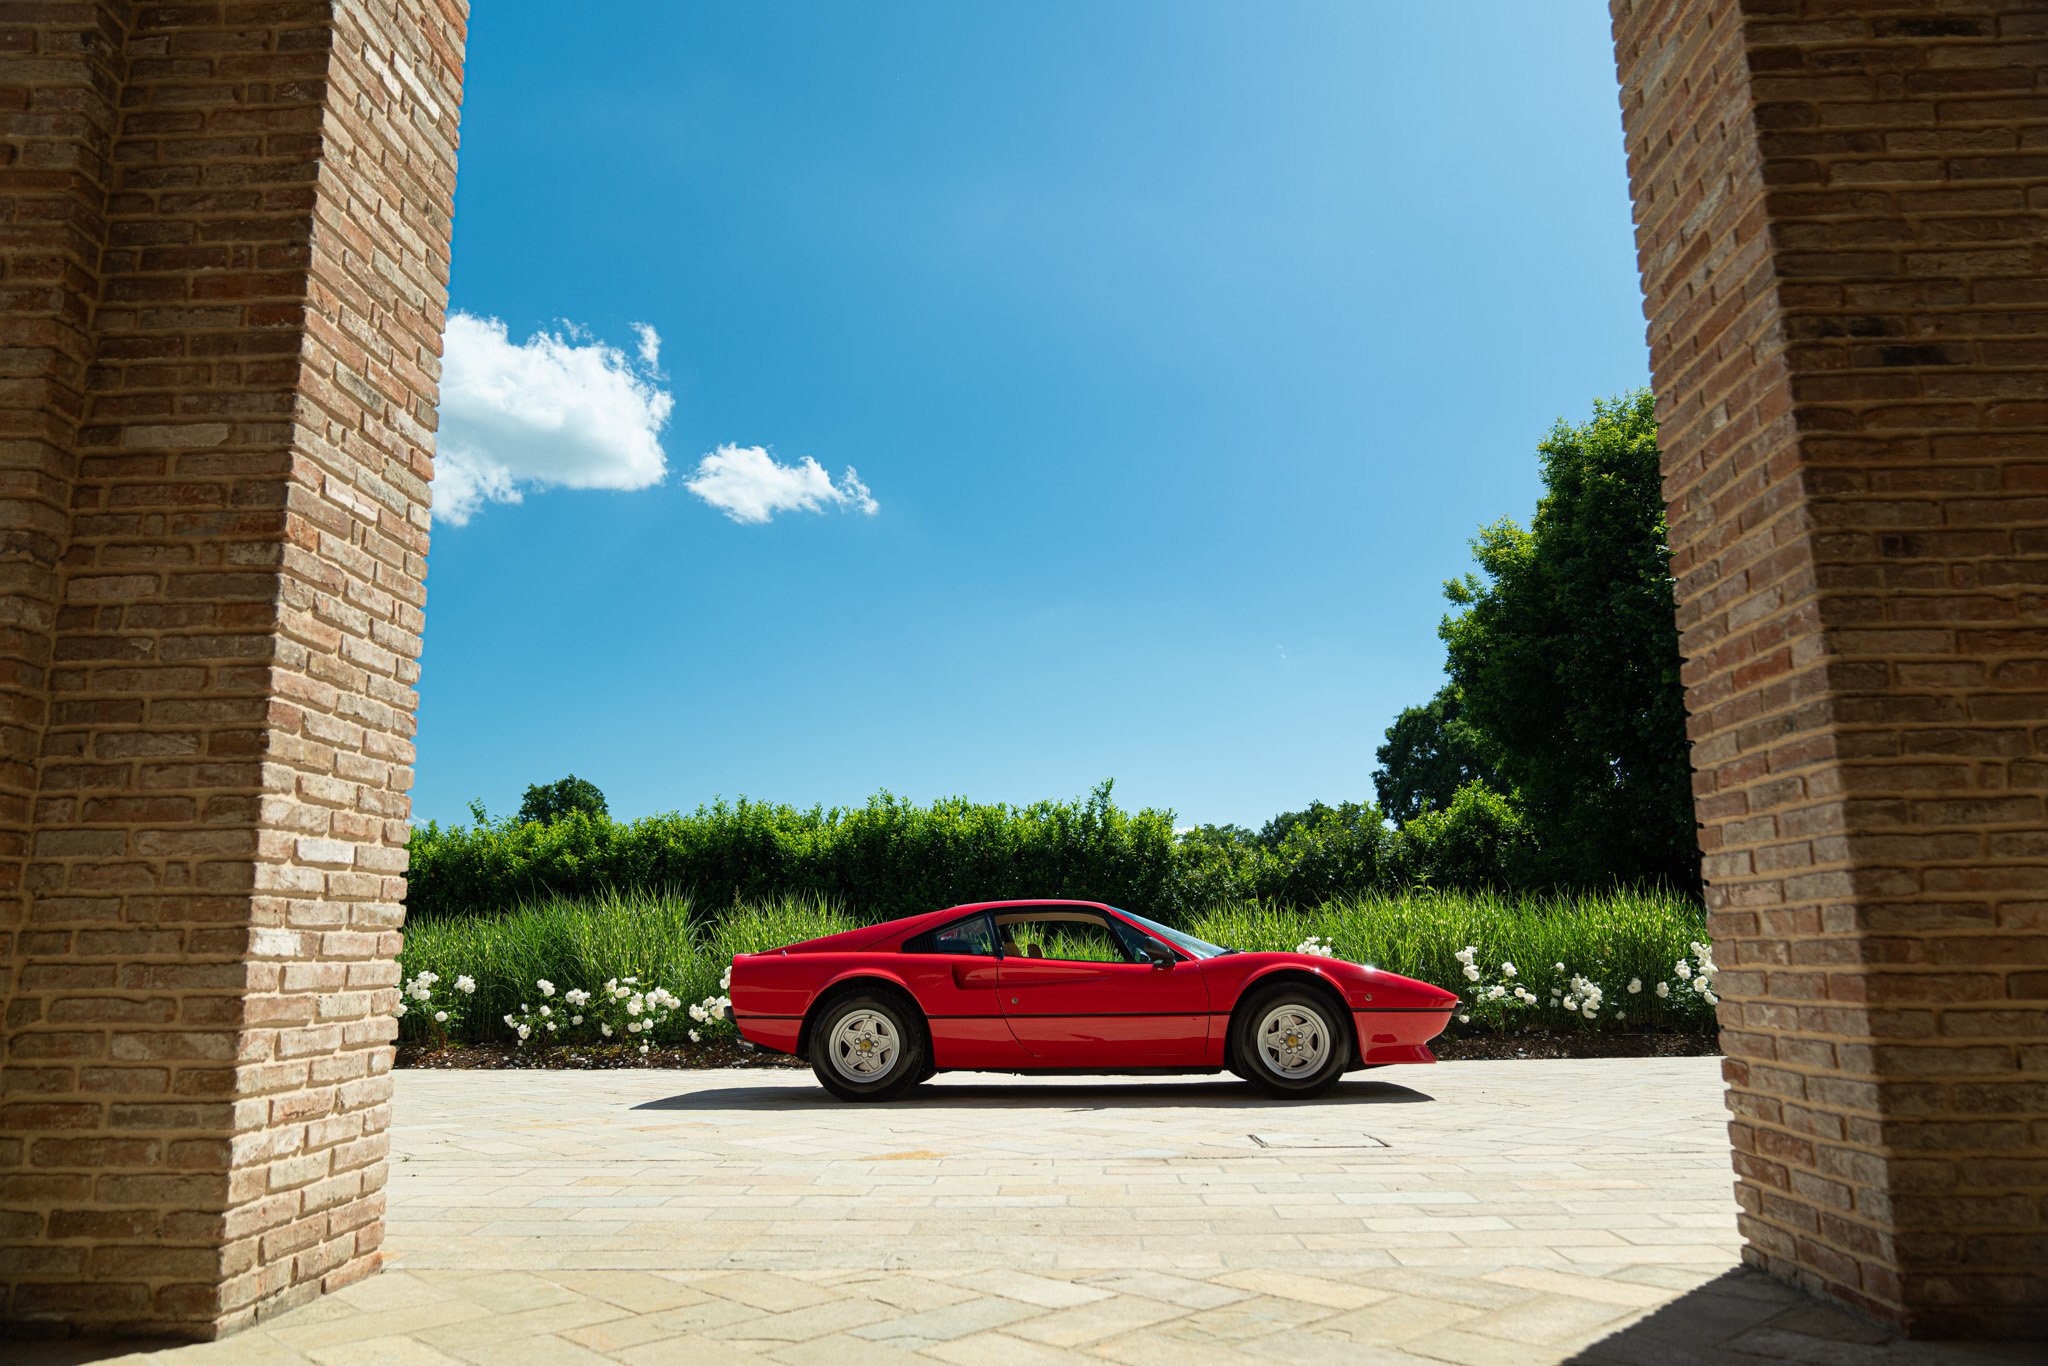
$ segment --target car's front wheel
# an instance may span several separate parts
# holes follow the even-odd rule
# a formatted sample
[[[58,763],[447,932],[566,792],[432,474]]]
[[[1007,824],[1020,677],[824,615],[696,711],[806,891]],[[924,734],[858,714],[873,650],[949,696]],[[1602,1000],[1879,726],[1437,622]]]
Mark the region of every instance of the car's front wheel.
[[[1271,1096],[1306,1099],[1327,1091],[1342,1076],[1350,1050],[1349,1034],[1331,1002],[1319,991],[1282,982],[1257,994],[1238,1015],[1235,1059],[1240,1075]]]
[[[844,1100],[875,1101],[892,1099],[914,1086],[927,1075],[929,1047],[922,1021],[900,1001],[882,993],[847,994],[828,1003],[816,1022],[810,1037],[809,1060],[820,1083],[832,1094]]]

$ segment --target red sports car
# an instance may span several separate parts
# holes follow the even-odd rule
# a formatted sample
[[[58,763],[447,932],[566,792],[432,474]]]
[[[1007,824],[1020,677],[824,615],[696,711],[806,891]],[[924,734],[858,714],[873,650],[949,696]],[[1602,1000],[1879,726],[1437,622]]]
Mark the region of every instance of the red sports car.
[[[1275,1097],[1309,1097],[1328,1089],[1346,1071],[1389,1063],[1435,1061],[1426,1044],[1443,1030],[1458,997],[1409,978],[1313,954],[1242,952],[1208,943],[1138,915],[1099,903],[1043,899],[958,906],[735,958],[728,992],[740,1034],[758,1045],[807,1058],[826,1089],[847,1100],[891,1099],[942,1070],[1037,1072],[1232,1072]]]

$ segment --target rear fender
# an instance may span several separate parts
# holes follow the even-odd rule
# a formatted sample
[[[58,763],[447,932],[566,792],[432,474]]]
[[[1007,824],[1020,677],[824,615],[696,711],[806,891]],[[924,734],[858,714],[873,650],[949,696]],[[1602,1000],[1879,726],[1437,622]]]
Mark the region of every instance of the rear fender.
[[[845,967],[818,989],[804,1010],[795,1050],[798,1056],[807,1056],[812,1030],[822,1007],[838,996],[866,991],[881,991],[901,997],[916,1014],[928,1033],[929,1025],[923,1018],[923,1008],[907,984],[893,971],[864,964]]]

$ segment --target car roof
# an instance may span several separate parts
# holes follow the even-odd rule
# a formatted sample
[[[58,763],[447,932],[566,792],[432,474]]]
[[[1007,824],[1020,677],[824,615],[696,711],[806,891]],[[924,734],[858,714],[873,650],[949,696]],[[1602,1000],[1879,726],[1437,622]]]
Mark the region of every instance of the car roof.
[[[1116,909],[1106,903],[1067,898],[1042,897],[963,903],[897,919],[875,928],[885,931],[878,942],[884,942],[916,934],[927,928],[941,926],[975,913],[1038,906],[1065,906],[1115,913]]]

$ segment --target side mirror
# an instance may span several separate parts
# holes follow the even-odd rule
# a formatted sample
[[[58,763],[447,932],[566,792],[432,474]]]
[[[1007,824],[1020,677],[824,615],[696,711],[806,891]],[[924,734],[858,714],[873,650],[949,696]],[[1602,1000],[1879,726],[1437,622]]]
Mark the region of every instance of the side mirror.
[[[1169,947],[1155,939],[1146,939],[1142,946],[1142,951],[1156,968],[1171,968],[1178,958]]]

